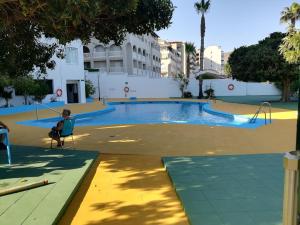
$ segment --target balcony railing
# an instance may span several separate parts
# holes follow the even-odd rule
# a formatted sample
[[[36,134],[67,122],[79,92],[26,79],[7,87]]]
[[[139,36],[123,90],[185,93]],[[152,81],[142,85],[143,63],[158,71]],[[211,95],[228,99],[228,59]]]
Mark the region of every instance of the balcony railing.
[[[106,57],[106,53],[104,52],[94,52],[93,56],[95,57],[93,58],[102,58]]]
[[[119,72],[124,72],[124,68],[123,67],[119,67],[113,66],[109,68],[109,72],[114,72],[112,73]]]
[[[109,56],[115,56],[122,57],[122,52],[120,51],[110,51],[109,54]]]

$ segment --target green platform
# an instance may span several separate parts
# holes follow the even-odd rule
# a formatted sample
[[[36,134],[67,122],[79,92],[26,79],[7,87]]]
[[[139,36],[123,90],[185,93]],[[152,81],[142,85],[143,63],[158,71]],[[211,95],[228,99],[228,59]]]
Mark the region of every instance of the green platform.
[[[58,219],[76,191],[81,181],[93,162],[98,157],[98,152],[94,152],[54,149],[53,150],[34,147],[12,146],[12,166],[6,165],[6,156],[4,151],[0,151],[0,189],[5,189],[11,187],[29,183],[46,179],[50,182],[50,184],[30,190],[0,197],[0,225],[46,225],[55,224]]]
[[[282,220],[282,204],[284,171],[283,170],[283,155],[277,154],[270,154],[266,155],[253,155],[231,156],[207,157],[166,157],[162,159],[178,195],[182,203],[191,225],[280,225]]]

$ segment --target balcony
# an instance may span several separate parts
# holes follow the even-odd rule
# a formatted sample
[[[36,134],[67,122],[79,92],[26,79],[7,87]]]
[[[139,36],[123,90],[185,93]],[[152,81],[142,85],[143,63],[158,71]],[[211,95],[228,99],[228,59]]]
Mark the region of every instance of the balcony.
[[[111,58],[115,58],[122,59],[123,58],[122,51],[110,51],[109,54],[110,59]]]
[[[122,67],[113,66],[109,68],[109,72],[112,73],[120,73],[124,72],[124,68]]]
[[[106,58],[106,52],[94,52],[93,56],[95,60],[96,59],[103,58],[101,59]]]

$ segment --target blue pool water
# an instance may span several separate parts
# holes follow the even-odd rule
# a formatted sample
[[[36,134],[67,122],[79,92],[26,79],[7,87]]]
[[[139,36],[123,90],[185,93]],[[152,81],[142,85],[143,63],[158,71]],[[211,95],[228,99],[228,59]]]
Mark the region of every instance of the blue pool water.
[[[91,126],[106,125],[129,124],[192,124],[216,126],[228,126],[248,128],[254,128],[263,125],[263,121],[259,120],[254,124],[249,124],[248,119],[244,117],[215,111],[211,109],[209,104],[205,103],[191,102],[120,102],[109,103],[109,104],[107,109],[89,113],[75,115],[76,121],[76,126]],[[55,118],[43,119],[39,120],[18,122],[20,124],[50,128],[54,126],[56,122],[62,118]]]

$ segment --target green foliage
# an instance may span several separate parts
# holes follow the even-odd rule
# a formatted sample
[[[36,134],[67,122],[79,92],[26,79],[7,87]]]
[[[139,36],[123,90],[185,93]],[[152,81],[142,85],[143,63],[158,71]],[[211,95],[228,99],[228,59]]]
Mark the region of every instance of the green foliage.
[[[204,1],[206,0],[200,0],[200,1],[195,3],[194,6],[198,14],[205,14],[208,10],[209,9],[211,4],[210,0]]]
[[[13,98],[12,97],[12,94],[13,92],[11,88],[10,88],[12,83],[11,79],[7,76],[0,76],[0,97],[4,98],[6,102],[5,107],[8,107],[9,105],[9,99]]]
[[[229,63],[226,63],[224,67],[225,76],[226,74],[228,77],[232,75],[232,71]]]
[[[54,53],[58,45],[48,45],[40,43],[41,33],[47,38],[56,38],[60,44],[65,44],[76,39],[80,39],[87,44],[92,36],[104,43],[113,41],[117,44],[121,43],[127,33],[142,34],[151,33],[166,28],[170,25],[174,7],[171,0],[76,0],[61,1],[53,0],[25,1],[17,0],[15,1],[4,1],[0,2],[0,75],[7,75],[13,77],[26,75],[33,71],[34,67],[38,68],[42,74],[46,72],[46,68],[54,68],[54,62],[50,60]]]
[[[116,0],[112,1],[108,0],[70,0],[66,1],[48,0],[42,0],[38,1],[6,1],[0,4],[0,25],[5,27],[26,22],[30,22],[34,28],[45,34],[46,37],[57,38],[63,44],[78,38],[87,42],[92,35],[102,42],[107,43],[111,40],[120,43],[127,32],[131,33],[140,34],[151,33],[169,26],[173,14],[174,6],[170,0]]]
[[[188,79],[190,75],[190,70],[191,64],[190,59],[192,54],[193,56],[196,52],[196,48],[194,44],[195,43],[187,42],[185,45],[185,50],[187,57],[186,62],[187,60],[187,75]]]
[[[14,80],[13,85],[16,92],[21,94],[22,95],[23,95],[25,101],[25,105],[29,104],[28,103],[28,97],[34,93],[34,89],[36,88],[36,83],[33,78],[32,76],[25,76],[21,77],[17,78],[19,79]]]
[[[288,33],[288,34],[284,39],[283,37],[282,43],[280,46],[279,50],[287,62],[297,64],[295,63],[300,63],[300,31],[298,30],[299,31],[295,31]]]
[[[47,68],[53,68],[54,62],[50,60],[52,56],[55,52],[56,44],[49,45],[43,44],[39,42],[41,35],[28,21],[23,23],[14,25],[7,27],[0,27],[0,76],[7,75],[5,76],[16,77],[23,76],[27,75],[33,71],[34,67],[39,70],[40,73],[45,73]]]
[[[286,23],[288,24],[290,29],[294,29],[295,25],[296,25],[296,21],[300,19],[300,4],[295,2],[293,3],[292,3],[290,7],[285,7],[283,11],[281,12],[281,16],[280,20],[282,23]]]
[[[298,71],[297,66],[292,64],[287,63],[278,50],[283,38],[285,37],[285,34],[279,32],[275,32],[268,37],[258,43],[259,44],[248,46],[249,47],[244,46],[234,50],[230,56],[228,62],[231,68],[233,78],[239,80],[247,82],[249,81],[260,82],[268,81],[275,82],[280,82],[283,87],[283,100],[286,101],[288,100],[290,84],[293,81],[297,79],[297,75]]]
[[[213,90],[210,86],[210,88],[204,91],[204,93],[205,93],[207,98],[209,99],[210,98],[214,98],[215,97],[214,92],[214,88]]]
[[[33,89],[32,95],[34,96],[34,100],[38,102],[43,102],[41,101],[45,98],[49,91],[48,86],[43,80],[35,80],[35,85]]]
[[[284,7],[286,8],[282,11],[280,21],[283,23],[287,23],[289,26],[289,31],[287,36],[283,38],[282,43],[279,50],[287,62],[292,63],[300,63],[300,31],[295,28],[296,24],[296,21],[300,19],[300,4],[299,4],[295,2],[289,7]]]
[[[183,99],[184,95],[184,92],[187,87],[189,83],[189,79],[187,77],[186,78],[184,74],[178,74],[174,79],[179,82],[179,88],[181,92],[181,96]]]
[[[93,81],[87,80],[85,80],[85,90],[86,96],[87,98],[96,93],[94,92],[96,91],[94,86],[92,82]]]
[[[192,98],[193,97],[191,92],[187,91],[188,92],[184,92],[184,98]]]

